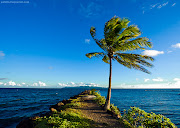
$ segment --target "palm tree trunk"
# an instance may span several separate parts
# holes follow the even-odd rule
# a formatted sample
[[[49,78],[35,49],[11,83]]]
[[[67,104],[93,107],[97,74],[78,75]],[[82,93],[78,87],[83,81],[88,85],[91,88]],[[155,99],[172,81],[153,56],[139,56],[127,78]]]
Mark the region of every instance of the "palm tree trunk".
[[[111,91],[111,84],[112,70],[112,58],[110,58],[110,67],[109,80],[109,85],[108,92],[105,105],[104,108],[104,110],[106,110],[110,109],[110,105]]]

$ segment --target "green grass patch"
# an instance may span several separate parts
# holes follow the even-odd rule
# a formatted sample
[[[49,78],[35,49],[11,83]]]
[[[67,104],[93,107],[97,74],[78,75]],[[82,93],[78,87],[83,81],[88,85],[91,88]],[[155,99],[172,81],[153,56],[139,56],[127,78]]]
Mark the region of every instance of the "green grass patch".
[[[42,117],[36,120],[36,124],[35,128],[92,128],[93,126],[93,121],[92,121],[88,119],[84,118],[80,111],[75,109],[69,108],[67,108],[67,109],[60,112],[49,117]]]
[[[82,107],[83,103],[81,102],[83,101],[81,97],[76,98],[78,99],[70,99],[71,101],[71,103],[68,103],[60,107],[59,108],[57,112],[52,113],[52,115],[48,117],[45,116],[40,118],[36,119],[35,128],[93,128],[93,126],[95,123],[91,120],[88,119],[84,117],[80,110],[77,108]]]

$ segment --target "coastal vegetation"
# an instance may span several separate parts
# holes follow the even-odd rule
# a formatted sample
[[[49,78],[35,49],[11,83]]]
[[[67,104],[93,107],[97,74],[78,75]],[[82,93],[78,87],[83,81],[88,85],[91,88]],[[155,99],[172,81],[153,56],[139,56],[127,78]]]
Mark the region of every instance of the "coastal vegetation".
[[[119,119],[120,123],[121,124],[126,128],[177,128],[174,123],[172,123],[170,119],[160,114],[156,114],[152,112],[150,113],[145,112],[145,111],[140,109],[137,107],[132,107],[128,110],[124,110],[122,117],[120,111],[117,107],[118,106],[114,106],[114,104],[111,104],[110,107],[109,111],[113,112]],[[96,96],[95,101],[97,103],[101,106],[105,105],[105,97],[101,96],[99,92],[95,92],[93,89],[90,93]]]
[[[150,73],[146,68],[145,70],[144,66],[150,67],[154,66],[152,64],[147,61],[151,61],[155,60],[152,57],[145,55],[130,53],[128,52],[135,50],[146,50],[144,49],[153,47],[151,41],[150,43],[148,38],[144,37],[139,37],[141,34],[141,32],[137,26],[133,25],[128,26],[128,25],[130,21],[126,18],[122,19],[116,16],[112,17],[109,21],[105,23],[104,32],[104,38],[100,39],[96,39],[96,28],[91,26],[90,33],[92,37],[96,43],[102,50],[104,52],[96,52],[88,53],[85,55],[89,58],[96,57],[101,57],[104,62],[109,64],[110,68],[109,77],[109,84],[107,96],[104,108],[106,110],[110,109],[111,88],[112,68],[112,62],[113,60],[126,67],[131,69],[132,68],[142,71],[146,73]]]
[[[124,110],[124,114],[123,115],[121,119],[120,117],[120,122],[124,124],[127,128],[176,128],[175,124],[172,123],[170,119],[162,115],[153,113],[154,112],[149,113],[145,112],[146,111],[140,109],[136,107],[131,107],[128,111]]]
[[[49,117],[45,116],[41,117],[36,119],[35,126],[35,128],[43,128],[41,127],[48,128],[86,128],[93,128],[93,121],[84,117],[80,110],[78,110],[78,108],[84,106],[83,101],[79,96],[78,98],[69,100],[70,102],[63,105],[63,104],[58,107],[58,110],[57,108],[55,109],[53,108],[51,109],[52,113]]]
[[[28,127],[35,128],[88,128],[101,127],[105,127],[110,128],[108,127],[130,128],[178,128],[171,121],[170,119],[162,115],[153,113],[148,113],[136,107],[132,107],[128,110],[124,110],[124,112],[120,111],[118,107],[113,104],[110,105],[110,109],[107,110],[107,111],[102,110],[105,104],[106,100],[104,96],[101,96],[99,92],[94,90],[89,90],[84,92],[80,94],[70,98],[69,100],[64,100],[50,107],[51,112],[44,115],[40,117],[35,117],[30,119],[27,123],[25,120],[23,124],[23,120],[17,127],[18,128],[30,128]],[[102,112],[103,111],[103,115],[107,114],[106,115],[105,117],[105,121],[101,122],[102,118],[103,118],[101,114]],[[96,118],[90,118],[91,116],[95,116],[94,113],[96,113]],[[88,106],[91,111],[93,112],[92,113],[88,111]],[[115,120],[116,124],[111,125]],[[88,97],[91,97],[91,99],[87,100]],[[93,104],[93,107],[88,105]],[[94,112],[93,108],[94,109],[98,110]],[[99,108],[95,107],[94,106],[99,106],[97,107]],[[113,117],[113,122],[111,122],[112,120]]]

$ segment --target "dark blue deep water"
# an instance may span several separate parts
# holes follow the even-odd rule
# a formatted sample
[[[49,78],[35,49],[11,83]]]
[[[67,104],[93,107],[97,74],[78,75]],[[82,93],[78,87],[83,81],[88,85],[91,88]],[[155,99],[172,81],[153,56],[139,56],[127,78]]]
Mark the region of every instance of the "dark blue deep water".
[[[23,119],[29,117],[37,115],[42,114],[49,111],[49,107],[64,99],[68,99],[73,96],[87,89],[88,88],[65,88],[61,89],[0,89],[0,128],[15,128],[18,123]],[[174,123],[180,128],[180,89],[125,89],[112,89],[111,102],[120,108],[121,112],[125,109],[129,109],[131,106],[135,106],[148,112],[153,112],[157,114],[162,114],[166,116],[171,119],[173,123]],[[107,89],[100,89],[101,95],[106,96],[107,94]]]

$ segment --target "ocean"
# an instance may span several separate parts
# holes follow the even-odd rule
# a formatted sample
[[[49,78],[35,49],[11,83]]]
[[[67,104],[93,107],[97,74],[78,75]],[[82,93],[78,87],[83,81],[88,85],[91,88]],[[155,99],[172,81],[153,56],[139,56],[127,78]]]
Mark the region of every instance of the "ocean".
[[[23,119],[34,116],[38,115],[43,114],[49,111],[49,107],[64,99],[68,99],[72,96],[76,95],[85,90],[90,88],[80,88],[73,88],[51,89],[0,89],[0,128],[15,128],[18,123]],[[135,106],[148,112],[153,112],[157,114],[162,114],[168,117],[174,123],[180,128],[180,89],[112,89],[111,103],[117,106],[122,112],[124,109],[128,110],[131,106]],[[107,89],[101,88],[103,89],[98,89],[103,97],[107,95]]]

